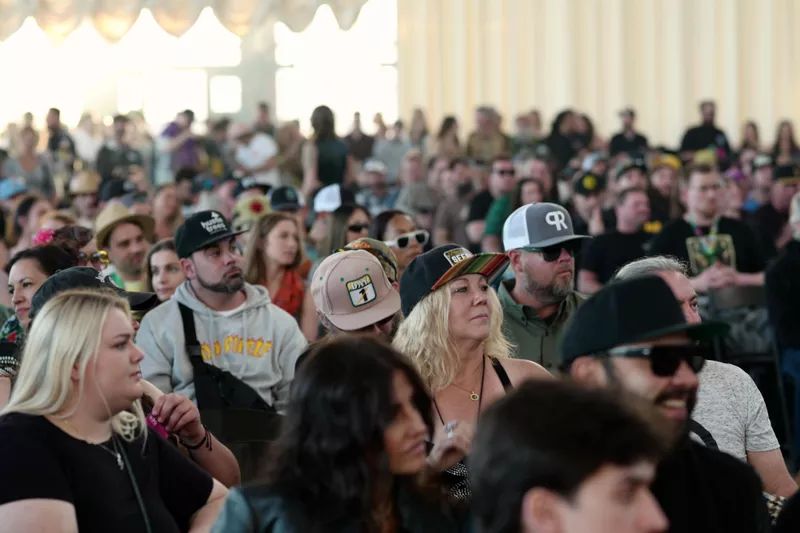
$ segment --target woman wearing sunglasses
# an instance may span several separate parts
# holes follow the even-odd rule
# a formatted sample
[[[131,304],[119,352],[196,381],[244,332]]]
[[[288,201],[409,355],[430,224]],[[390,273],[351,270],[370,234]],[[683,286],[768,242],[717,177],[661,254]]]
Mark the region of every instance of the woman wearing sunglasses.
[[[109,263],[109,259],[106,251],[97,249],[93,231],[82,226],[76,225],[61,228],[55,231],[52,238],[51,243],[73,248],[78,251],[78,266],[88,266],[101,271],[107,267]]]
[[[508,256],[497,253],[474,254],[456,244],[447,244],[435,248],[413,259],[400,281],[401,309],[405,317],[393,341],[394,346],[411,359],[433,396],[433,413],[436,423],[435,434],[464,439],[471,443],[475,424],[483,410],[525,380],[553,377],[540,366],[528,361],[508,358],[510,349],[502,331],[503,312],[496,294],[490,285],[501,276],[508,264]],[[461,462],[447,470],[445,479],[454,498],[465,501],[471,495],[465,463]]]
[[[344,204],[334,211],[328,219],[327,235],[318,243],[317,249],[318,257],[310,268],[308,280],[310,284],[314,272],[321,262],[333,252],[343,247],[348,243],[360,238],[366,237],[371,219],[369,212],[363,207],[352,204]]]
[[[430,238],[428,231],[419,229],[412,217],[403,211],[395,210],[387,210],[376,216],[370,226],[369,237],[382,241],[389,246],[396,257],[398,265],[398,279],[410,263],[423,252]]]

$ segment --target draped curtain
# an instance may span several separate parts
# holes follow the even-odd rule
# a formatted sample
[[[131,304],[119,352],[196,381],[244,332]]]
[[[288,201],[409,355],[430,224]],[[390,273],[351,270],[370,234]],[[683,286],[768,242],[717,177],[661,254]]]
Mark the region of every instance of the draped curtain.
[[[307,27],[322,4],[329,4],[341,27],[346,30],[353,25],[361,8],[368,0],[0,0],[0,41],[5,40],[19,28],[28,16],[34,16],[38,24],[54,43],[61,42],[89,16],[97,30],[109,42],[115,43],[120,40],[136,21],[143,7],[149,8],[158,24],[168,33],[177,37],[185,33],[196,21],[201,11],[206,7],[211,7],[223,26],[238,36],[243,36],[269,18],[285,22],[293,31],[301,31]]]
[[[784,118],[800,120],[800,2],[792,0],[402,0],[398,2],[398,51],[400,112],[408,118],[415,107],[423,107],[435,127],[443,115],[454,114],[462,120],[462,131],[474,128],[473,108],[487,103],[496,106],[504,116],[505,129],[512,130],[514,115],[537,108],[548,122],[562,108],[571,107],[590,115],[599,134],[607,138],[620,129],[619,110],[629,105],[637,109],[637,125],[655,142],[676,145],[685,126],[699,121],[698,103],[707,97],[717,101],[717,122],[738,143],[743,122],[752,118],[760,126],[762,142],[772,142],[777,122]]]

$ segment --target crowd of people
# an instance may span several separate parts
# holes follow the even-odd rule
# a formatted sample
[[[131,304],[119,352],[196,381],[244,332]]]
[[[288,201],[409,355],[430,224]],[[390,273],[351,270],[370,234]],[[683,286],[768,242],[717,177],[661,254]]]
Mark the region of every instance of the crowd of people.
[[[714,123],[714,102],[700,104],[701,123],[688,129],[676,149],[652,146],[635,127],[635,110],[621,111],[622,131],[605,143],[586,116],[569,109],[559,114],[545,135],[537,111],[516,118],[514,135],[504,133],[500,115],[489,106],[476,109],[476,129],[462,142],[457,118],[445,117],[438,132],[429,132],[421,110],[406,127],[375,116],[376,135],[364,133],[357,113],[350,134],[339,138],[331,109],[315,108],[307,140],[297,124],[274,125],[265,103],[249,123],[216,118],[201,135],[189,109],[153,136],[138,115],[114,117],[107,139],[96,139],[89,121],[70,131],[55,108],[48,111],[42,152],[32,114],[20,128],[9,128],[0,169],[0,204],[5,220],[1,253],[9,291],[0,302],[0,454],[7,459],[0,475],[0,530],[72,532],[451,532],[503,533],[792,532],[800,529],[794,450],[800,434],[800,339],[797,335],[800,252],[800,168],[790,123],[782,123],[774,150],[761,146],[755,124],[747,123],[739,150]],[[744,291],[761,295],[757,303],[720,310],[719,297]],[[769,354],[759,368],[744,365],[745,355]],[[783,384],[795,395],[785,402]]]

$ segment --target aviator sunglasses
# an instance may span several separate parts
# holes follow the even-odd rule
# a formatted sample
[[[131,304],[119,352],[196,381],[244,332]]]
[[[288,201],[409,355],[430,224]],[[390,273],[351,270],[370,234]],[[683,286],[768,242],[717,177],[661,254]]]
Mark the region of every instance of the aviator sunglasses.
[[[605,356],[637,358],[649,359],[653,374],[660,377],[672,377],[677,371],[682,361],[686,363],[696,374],[702,370],[710,352],[708,345],[692,345],[670,345],[635,347],[617,348],[598,354]]]

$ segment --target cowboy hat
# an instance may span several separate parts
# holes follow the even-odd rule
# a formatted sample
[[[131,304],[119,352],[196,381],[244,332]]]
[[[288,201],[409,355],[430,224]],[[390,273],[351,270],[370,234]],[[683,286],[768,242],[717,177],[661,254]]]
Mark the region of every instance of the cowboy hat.
[[[151,216],[131,213],[128,208],[121,203],[116,201],[112,201],[98,214],[95,221],[96,245],[98,249],[105,249],[110,234],[116,226],[122,223],[131,223],[140,227],[144,234],[144,238],[148,241],[152,241],[154,232],[155,221]]]

